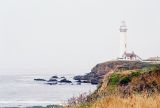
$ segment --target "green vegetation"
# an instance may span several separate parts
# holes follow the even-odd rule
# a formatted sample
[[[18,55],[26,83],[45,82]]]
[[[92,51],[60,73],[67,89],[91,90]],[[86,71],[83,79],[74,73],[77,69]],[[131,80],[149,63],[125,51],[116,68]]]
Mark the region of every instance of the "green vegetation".
[[[98,84],[97,89],[94,93],[90,95],[85,98],[80,98],[73,101],[72,103],[76,103],[72,105],[71,103],[71,107],[66,107],[68,108],[106,108],[107,105],[107,108],[116,108],[120,106],[124,108],[131,108],[135,107],[142,108],[152,108],[153,106],[158,108],[159,104],[159,101],[160,97],[159,92],[155,92],[160,90],[159,86],[160,82],[160,64],[146,64],[140,63],[142,64],[136,63],[138,64],[133,64],[132,68],[127,69],[123,71],[121,68],[116,69],[113,74],[112,72],[104,77],[104,79]],[[79,102],[76,101],[80,99],[85,99],[85,101]]]
[[[141,75],[140,71],[134,71],[136,72],[132,72],[131,74],[133,77],[137,77],[137,76]]]
[[[131,81],[132,77],[130,76],[124,76],[118,73],[119,74],[115,73],[114,73],[110,76],[109,81],[109,85],[113,85],[122,84],[127,84]],[[139,72],[132,72],[133,76],[135,76],[139,75]]]
[[[151,65],[142,69],[132,70],[128,70],[128,74],[126,75],[120,74],[124,72],[116,72],[111,75],[108,80],[109,80],[109,85],[114,85],[123,84],[127,84],[131,81],[133,77],[137,77],[143,74],[144,73],[151,72],[152,70],[152,72],[160,69],[160,65],[154,64]],[[111,88],[113,88],[112,86]]]
[[[124,77],[120,80],[120,84],[127,84],[131,81],[131,77],[127,76]]]
[[[150,71],[155,71],[160,69],[160,65],[154,64],[148,68]]]
[[[135,70],[131,70],[131,76],[133,77],[137,77],[144,73],[152,71],[155,71],[160,69],[160,65],[156,64],[153,64],[147,67],[145,67],[141,69]]]
[[[111,85],[115,85],[118,84],[118,83],[120,79],[120,75],[115,73],[114,73],[110,76],[109,81]]]
[[[108,85],[107,91],[109,91],[107,92],[111,94],[115,92],[116,85]]]

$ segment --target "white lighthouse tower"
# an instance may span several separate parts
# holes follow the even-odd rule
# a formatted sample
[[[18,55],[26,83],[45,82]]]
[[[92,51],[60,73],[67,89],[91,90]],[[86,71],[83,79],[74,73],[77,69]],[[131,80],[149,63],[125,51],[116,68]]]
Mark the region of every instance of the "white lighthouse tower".
[[[130,60],[128,61],[142,60],[139,56],[134,53],[134,52],[133,50],[130,54],[127,50],[127,29],[128,31],[125,21],[122,21],[122,22],[119,29],[120,31],[120,51],[119,60]]]
[[[125,21],[122,21],[121,25],[120,26],[120,30],[119,28],[120,32],[120,53],[119,58],[123,58],[123,56],[126,52],[127,54],[127,29],[128,31]]]

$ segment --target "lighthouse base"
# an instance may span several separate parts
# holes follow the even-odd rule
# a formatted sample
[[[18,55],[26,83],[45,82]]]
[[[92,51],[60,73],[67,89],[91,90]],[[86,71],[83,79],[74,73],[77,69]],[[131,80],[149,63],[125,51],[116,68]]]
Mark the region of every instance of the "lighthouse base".
[[[117,59],[119,60],[132,61],[142,61],[142,60],[138,55],[133,52],[131,53],[126,53],[126,52],[122,55],[123,56]]]

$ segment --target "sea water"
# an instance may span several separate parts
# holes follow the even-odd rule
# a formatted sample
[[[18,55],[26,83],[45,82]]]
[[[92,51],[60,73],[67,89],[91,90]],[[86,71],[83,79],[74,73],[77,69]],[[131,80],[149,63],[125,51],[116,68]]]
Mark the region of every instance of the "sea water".
[[[92,92],[96,89],[96,85],[87,84],[83,84],[79,85],[75,84],[71,85],[72,84],[68,84],[58,85],[60,84],[54,85],[49,85],[44,83],[46,82],[34,81],[34,78],[41,78],[48,79],[52,76],[50,75],[24,75],[20,74],[22,75],[0,75],[0,107],[18,107],[37,106],[44,106],[54,104],[58,104],[58,105],[66,103],[68,99],[74,96],[77,96],[83,93],[87,93]],[[71,80],[72,80],[72,76],[68,74],[67,78]]]

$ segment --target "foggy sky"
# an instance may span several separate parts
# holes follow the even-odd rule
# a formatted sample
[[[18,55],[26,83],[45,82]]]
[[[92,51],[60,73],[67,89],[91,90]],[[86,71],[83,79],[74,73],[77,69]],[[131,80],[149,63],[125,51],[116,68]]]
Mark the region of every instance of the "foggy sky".
[[[90,72],[91,68],[98,63],[117,58],[119,55],[119,27],[122,20],[126,21],[128,28],[128,46],[129,52],[133,50],[143,59],[153,56],[160,56],[160,52],[159,48],[160,44],[160,4],[159,0],[0,0],[0,74],[11,73],[34,73],[38,74],[53,73],[57,74],[70,73],[85,73]]]

